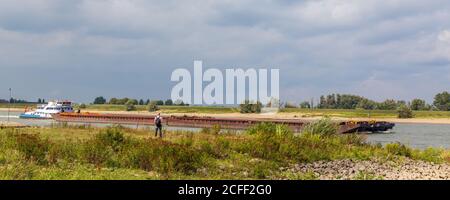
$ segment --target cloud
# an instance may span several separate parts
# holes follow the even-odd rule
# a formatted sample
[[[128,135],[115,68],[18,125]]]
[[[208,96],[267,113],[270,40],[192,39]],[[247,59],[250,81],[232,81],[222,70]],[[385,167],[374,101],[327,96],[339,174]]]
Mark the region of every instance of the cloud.
[[[8,73],[0,73],[0,90],[4,90],[13,84],[22,98],[72,98],[78,101],[89,101],[97,95],[111,96],[129,96],[137,98],[168,98],[173,84],[169,81],[171,70],[180,67],[191,68],[193,59],[203,59],[206,67],[228,68],[233,67],[275,67],[281,69],[281,98],[292,101],[307,100],[329,92],[356,93],[379,99],[387,98],[404,99],[419,97],[430,101],[435,93],[448,89],[450,68],[450,2],[443,0],[422,1],[418,0],[393,0],[381,2],[376,0],[340,0],[270,1],[250,0],[202,1],[196,0],[176,1],[116,0],[39,0],[27,2],[27,6],[12,0],[2,0],[0,10],[0,68]],[[39,86],[30,85],[27,81],[39,81]],[[69,90],[70,94],[50,92]]]
[[[444,30],[440,32],[438,36],[439,41],[445,42],[446,43],[450,43],[450,30]]]

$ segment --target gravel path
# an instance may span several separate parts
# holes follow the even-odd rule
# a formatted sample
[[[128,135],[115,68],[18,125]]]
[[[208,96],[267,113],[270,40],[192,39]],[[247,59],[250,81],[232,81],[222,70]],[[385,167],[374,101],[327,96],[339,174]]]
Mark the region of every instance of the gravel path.
[[[287,169],[289,173],[314,173],[315,176],[322,180],[330,180],[367,179],[401,180],[450,180],[450,165],[446,164],[436,164],[428,162],[407,159],[395,162],[391,161],[379,161],[375,160],[365,161],[341,160],[333,161],[323,161],[307,164],[296,164]]]

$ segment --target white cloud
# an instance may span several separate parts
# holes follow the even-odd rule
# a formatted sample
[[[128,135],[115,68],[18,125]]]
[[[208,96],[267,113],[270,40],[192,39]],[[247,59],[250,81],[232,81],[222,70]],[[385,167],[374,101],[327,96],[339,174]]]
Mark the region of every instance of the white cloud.
[[[444,30],[440,32],[438,36],[438,39],[443,42],[450,43],[450,30]]]

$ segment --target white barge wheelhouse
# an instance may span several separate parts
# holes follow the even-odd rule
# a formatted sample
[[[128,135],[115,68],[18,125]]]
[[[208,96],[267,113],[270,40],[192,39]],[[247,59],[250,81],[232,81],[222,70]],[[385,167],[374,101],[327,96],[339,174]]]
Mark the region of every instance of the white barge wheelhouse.
[[[38,105],[36,110],[26,112],[20,115],[20,118],[31,119],[52,119],[52,115],[60,113],[72,113],[73,111],[72,103],[69,101],[50,101],[52,102],[47,102],[49,103],[45,105]]]

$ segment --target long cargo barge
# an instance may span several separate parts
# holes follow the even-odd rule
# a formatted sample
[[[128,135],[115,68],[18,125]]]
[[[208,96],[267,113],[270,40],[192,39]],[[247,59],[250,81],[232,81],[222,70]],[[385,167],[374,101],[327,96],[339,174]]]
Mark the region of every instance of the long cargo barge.
[[[165,126],[179,127],[202,128],[210,128],[216,125],[220,125],[221,128],[226,129],[235,129],[242,130],[259,123],[268,122],[276,124],[283,124],[289,126],[294,132],[300,132],[304,126],[311,122],[297,119],[261,119],[239,118],[228,118],[185,116],[163,116],[163,122]],[[155,116],[153,115],[135,115],[113,114],[85,113],[61,113],[53,115],[53,119],[59,122],[90,123],[120,124],[135,125],[153,125]],[[383,121],[345,121],[341,122],[337,122],[339,126],[339,133],[345,133],[380,132],[387,131],[393,128],[395,124]]]

